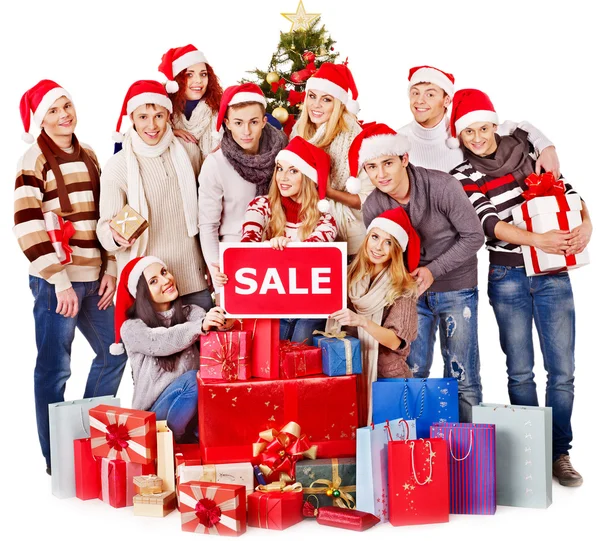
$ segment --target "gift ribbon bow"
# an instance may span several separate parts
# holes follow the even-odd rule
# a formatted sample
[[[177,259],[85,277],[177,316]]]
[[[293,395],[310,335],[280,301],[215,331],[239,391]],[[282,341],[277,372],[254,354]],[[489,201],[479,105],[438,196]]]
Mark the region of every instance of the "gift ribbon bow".
[[[129,217],[129,213],[130,212],[126,211],[122,220],[116,220],[116,224],[121,226],[121,230],[122,234],[125,234],[127,226],[127,222],[131,221],[135,222],[139,221],[137,216],[133,216]]]
[[[294,465],[302,456],[311,459],[316,459],[317,445],[311,445],[306,435],[302,434],[301,427],[293,421],[287,424],[279,431],[272,429],[266,430],[259,433],[259,442],[253,444],[253,456],[259,457],[259,467],[262,473],[269,478],[279,475],[279,481],[289,481],[294,479]]]
[[[545,196],[563,196],[565,192],[564,182],[556,179],[552,173],[548,172],[539,175],[534,173],[528,176],[524,181],[528,188],[523,194],[523,196],[526,200],[530,200],[536,197]]]
[[[280,493],[297,492],[302,492],[303,488],[301,483],[297,482],[292,484],[286,484],[285,481],[277,481],[271,483],[267,485],[258,485],[255,490],[261,492],[265,493],[276,492]]]
[[[309,495],[325,494],[333,498],[333,505],[337,507],[348,508],[355,508],[355,501],[349,492],[356,492],[356,485],[341,486],[342,481],[339,472],[339,465],[337,459],[331,459],[332,469],[332,479],[318,479],[312,482],[309,487],[303,489],[304,494]]]
[[[298,343],[285,340],[280,342],[280,360],[282,360],[284,355],[288,353],[293,353],[295,364],[294,377],[297,377],[306,375],[306,363],[303,352],[311,348],[311,346],[306,345],[305,341]]]
[[[56,244],[58,243],[62,249],[63,254],[56,254],[62,257],[61,264],[65,264],[70,261],[73,250],[68,241],[74,236],[75,230],[73,223],[71,221],[65,220],[62,217],[55,214],[59,229],[52,229],[47,231],[51,243]]]
[[[247,364],[249,360],[245,357],[240,355],[238,344],[233,342],[233,331],[226,332],[215,332],[214,335],[220,347],[212,350],[213,355],[205,356],[200,354],[200,359],[208,359],[213,363],[202,363],[201,366],[206,366],[211,367],[215,364],[221,364],[222,378],[227,381],[234,381],[238,379],[240,364]]]
[[[106,457],[110,459],[119,459],[130,462],[131,460],[130,451],[146,459],[150,459],[150,450],[137,442],[133,441],[133,438],[145,436],[149,431],[150,428],[148,423],[131,430],[126,427],[129,414],[125,413],[118,414],[113,411],[107,411],[106,416],[108,423],[104,423],[100,420],[94,417],[90,416],[90,426],[98,430],[105,435],[92,438],[91,443],[92,449],[107,444],[110,449]]]
[[[288,96],[288,100],[291,107],[293,107],[299,103],[301,103],[304,101],[306,94],[305,92],[299,92],[295,90],[290,90]]]
[[[183,490],[180,491],[180,503],[193,510],[186,512],[182,510],[181,514],[182,524],[197,520],[199,525],[195,530],[196,533],[206,533],[220,535],[217,526],[219,524],[235,532],[239,532],[241,528],[240,521],[226,514],[237,509],[240,503],[238,496],[232,498],[217,504],[214,498],[220,487],[208,487],[205,489],[199,486],[191,485],[192,496]]]
[[[278,82],[271,83],[271,89],[272,93],[276,93],[280,88],[284,88],[286,83],[285,79],[281,78]]]
[[[349,339],[346,338],[346,331],[331,332],[327,332],[317,330],[313,331],[313,335],[321,335],[325,337],[317,340],[320,347],[320,342],[325,338],[334,338],[342,341],[344,345],[345,350],[345,354],[346,374],[349,375],[353,373],[352,358],[352,345]]]

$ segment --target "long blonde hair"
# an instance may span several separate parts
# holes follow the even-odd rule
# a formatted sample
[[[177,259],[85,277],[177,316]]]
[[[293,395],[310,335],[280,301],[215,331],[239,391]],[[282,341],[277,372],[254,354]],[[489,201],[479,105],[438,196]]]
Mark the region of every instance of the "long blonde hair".
[[[331,115],[326,124],[326,129],[324,137],[321,140],[314,143],[318,148],[327,148],[341,132],[349,131],[349,127],[344,118],[344,114],[347,110],[345,105],[338,98],[333,98],[334,105]],[[296,125],[296,134],[308,141],[314,136],[317,130],[317,126],[310,120],[307,103],[308,97],[307,93],[299,120]]]
[[[316,184],[306,175],[302,174],[302,181],[300,193],[301,206],[298,218],[302,223],[298,231],[298,237],[301,242],[312,234],[320,218],[320,213],[318,209],[319,196]],[[286,215],[282,204],[280,191],[276,181],[276,168],[272,178],[268,196],[271,212],[271,217],[265,232],[266,240],[279,236],[285,236]]]
[[[391,286],[386,297],[386,303],[388,306],[394,303],[397,298],[404,297],[417,297],[417,284],[406,268],[403,258],[403,250],[395,237],[391,236],[391,241],[390,258],[386,264],[391,280]],[[350,290],[356,282],[360,281],[365,275],[371,274],[375,266],[369,259],[368,250],[367,246],[370,232],[367,232],[367,236],[364,239],[359,250],[351,264],[348,271],[348,290]]]

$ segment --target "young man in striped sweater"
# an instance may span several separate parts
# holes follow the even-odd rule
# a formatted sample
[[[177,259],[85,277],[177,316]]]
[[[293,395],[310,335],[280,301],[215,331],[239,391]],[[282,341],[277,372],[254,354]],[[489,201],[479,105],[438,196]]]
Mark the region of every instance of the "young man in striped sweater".
[[[570,232],[555,230],[539,234],[520,229],[512,224],[512,210],[524,202],[525,178],[535,171],[535,154],[525,132],[517,129],[512,135],[501,137],[496,134],[498,117],[488,96],[479,90],[460,90],[455,95],[451,121],[452,135],[460,137],[466,160],[451,172],[460,181],[478,215],[487,238],[486,246],[490,254],[488,293],[499,328],[501,346],[507,358],[508,387],[511,404],[537,406],[538,402],[533,372],[534,360],[532,322],[536,325],[542,347],[544,366],[547,371],[546,405],[553,408],[553,473],[564,486],[580,486],[583,478],[571,465],[568,452],[571,447],[572,435],[571,422],[574,394],[575,315],[573,297],[568,272],[530,277],[526,276],[521,246],[533,246],[547,253],[567,255],[581,253],[591,238],[592,227],[588,211],[583,203],[582,225]],[[566,194],[576,193],[569,184],[565,184]]]
[[[74,133],[77,121],[75,109],[68,92],[52,81],[42,80],[23,95],[20,108],[27,142],[34,142],[29,130],[31,114],[42,131],[36,142],[19,161],[14,198],[14,230],[21,248],[30,261],[29,282],[34,298],[34,315],[38,353],[34,375],[34,388],[39,439],[50,474],[50,454],[48,404],[63,401],[66,383],[70,375],[70,353],[76,327],[80,330],[95,352],[83,398],[116,394],[126,362],[126,355],[116,357],[109,354],[109,348],[114,340],[114,329],[112,301],[116,285],[116,264],[114,258],[105,258],[96,235],[96,224],[98,217],[99,169],[96,157],[91,148],[79,143]],[[60,257],[54,248],[61,240],[50,237],[44,223],[52,214],[56,224],[62,219],[73,234],[62,246]],[[102,275],[103,259],[106,259],[106,270]],[[71,250],[70,263],[66,258]]]

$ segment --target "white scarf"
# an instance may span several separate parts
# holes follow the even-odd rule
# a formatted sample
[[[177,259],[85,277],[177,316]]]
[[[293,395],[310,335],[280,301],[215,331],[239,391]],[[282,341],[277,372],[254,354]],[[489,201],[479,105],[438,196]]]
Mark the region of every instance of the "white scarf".
[[[203,160],[218,144],[218,140],[213,140],[213,132],[216,131],[216,121],[217,115],[206,103],[203,99],[196,105],[188,121],[184,113],[177,114],[174,119],[174,127],[177,129],[182,129],[189,132],[198,140]]]
[[[123,142],[123,150],[125,154],[127,170],[127,198],[129,205],[137,211],[148,221],[149,216],[148,205],[141,180],[137,156],[149,158],[156,158],[169,150],[175,170],[183,204],[188,236],[192,237],[198,234],[197,184],[192,166],[186,151],[173,134],[171,127],[167,124],[167,129],[161,140],[157,144],[152,146],[145,143],[132,126],[126,133]],[[150,226],[132,246],[130,258],[146,255]]]

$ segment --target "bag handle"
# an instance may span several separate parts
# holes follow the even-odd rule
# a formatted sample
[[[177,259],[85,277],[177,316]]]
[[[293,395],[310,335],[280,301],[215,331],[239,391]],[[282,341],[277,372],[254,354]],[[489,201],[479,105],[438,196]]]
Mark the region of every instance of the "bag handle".
[[[419,440],[424,442],[424,444],[429,446],[429,474],[423,482],[420,482],[417,477],[415,465],[414,460],[414,452],[415,442],[411,441],[410,445],[411,449],[411,456],[412,472],[416,483],[421,486],[432,482],[432,462],[433,454],[430,440],[423,440],[422,438]]]
[[[385,427],[384,425],[384,430],[386,430],[388,437],[388,441],[408,441],[409,439],[410,428],[406,420],[400,418],[398,425],[404,425],[404,438],[401,440],[394,440],[391,431],[389,424],[389,420],[386,420]]]
[[[403,402],[407,418],[416,420],[420,418],[423,413],[424,409],[425,399],[425,389],[427,380],[423,378],[422,382],[422,386],[420,392],[420,405],[419,414],[416,416],[411,416],[409,412],[408,401],[408,380],[405,380],[405,385],[403,393]]]
[[[470,438],[469,449],[467,453],[464,457],[460,458],[457,458],[454,454],[452,450],[452,437],[453,429],[450,429],[449,434],[449,447],[450,453],[452,457],[455,461],[463,461],[467,459],[470,455],[472,450],[473,442],[473,430],[471,429],[469,430]]]

